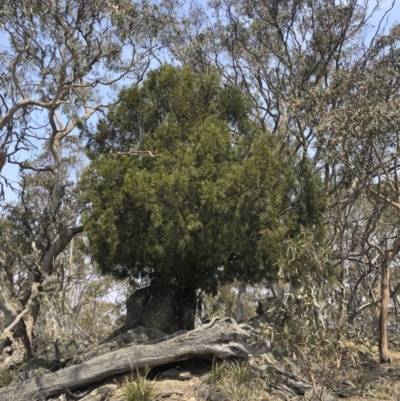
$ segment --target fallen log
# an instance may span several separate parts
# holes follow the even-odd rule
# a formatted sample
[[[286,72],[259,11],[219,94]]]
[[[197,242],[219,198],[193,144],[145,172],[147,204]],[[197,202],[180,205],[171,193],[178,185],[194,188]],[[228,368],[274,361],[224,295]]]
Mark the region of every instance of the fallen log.
[[[250,337],[249,333],[239,327],[235,320],[228,318],[215,318],[209,323],[197,329],[157,344],[136,345],[102,355],[81,363],[44,376],[40,378],[35,378],[16,385],[10,385],[0,390],[0,401],[14,400],[17,393],[22,395],[27,399],[36,399],[53,396],[69,390],[79,388],[115,375],[146,367],[153,367],[198,357],[203,358],[211,358],[215,357],[223,359],[233,357],[246,357],[257,352],[245,342]]]

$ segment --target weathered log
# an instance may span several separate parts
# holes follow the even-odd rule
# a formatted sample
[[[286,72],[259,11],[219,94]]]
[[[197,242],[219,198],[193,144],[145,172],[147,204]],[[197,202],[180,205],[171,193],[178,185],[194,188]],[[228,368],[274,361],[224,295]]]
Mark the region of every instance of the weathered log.
[[[313,388],[311,383],[304,380],[292,373],[286,372],[279,367],[271,361],[267,354],[261,354],[262,358],[266,364],[275,374],[277,381],[273,386],[288,393],[296,395],[305,395],[305,393]],[[250,364],[251,369],[259,374],[260,374],[262,378],[266,370]]]
[[[312,384],[304,380],[292,373],[286,372],[279,367],[271,361],[268,355],[264,354],[263,357],[265,363],[269,365],[273,370],[279,379],[280,383],[278,383],[278,387],[283,387],[286,391],[288,388],[296,394],[299,395],[305,395],[306,392],[312,389]]]
[[[250,335],[238,326],[234,320],[229,318],[215,318],[209,323],[197,329],[157,344],[151,344],[137,345],[111,352],[84,362],[78,365],[72,366],[42,377],[29,380],[17,385],[10,385],[0,390],[0,400],[4,401],[13,400],[16,393],[23,394],[26,399],[37,399],[41,397],[48,397],[62,393],[67,389],[72,390],[99,381],[108,377],[146,367],[153,367],[173,362],[181,361],[197,357],[210,358],[217,357],[222,359],[232,357],[246,357],[256,351],[245,342]]]

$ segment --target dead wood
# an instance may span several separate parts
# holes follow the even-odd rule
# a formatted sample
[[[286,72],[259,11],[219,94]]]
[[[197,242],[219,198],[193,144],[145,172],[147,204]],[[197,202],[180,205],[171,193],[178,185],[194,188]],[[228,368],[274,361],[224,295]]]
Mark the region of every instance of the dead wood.
[[[287,392],[291,392],[298,395],[304,395],[305,393],[313,388],[311,383],[302,379],[294,374],[286,372],[279,367],[271,361],[268,355],[264,354],[263,357],[264,362],[272,369],[276,376],[279,380],[276,384],[277,388],[281,388],[283,390]]]
[[[0,390],[0,400],[12,399],[13,394],[23,392],[26,398],[34,399],[53,396],[68,390],[79,388],[115,375],[146,367],[154,367],[170,363],[198,357],[203,358],[211,358],[215,357],[223,359],[233,357],[246,357],[250,354],[254,354],[255,350],[245,342],[250,337],[249,333],[239,327],[233,319],[227,318],[215,318],[209,323],[197,329],[157,344],[136,345],[99,356],[78,365],[72,366],[42,377],[32,379],[17,385],[10,385]]]

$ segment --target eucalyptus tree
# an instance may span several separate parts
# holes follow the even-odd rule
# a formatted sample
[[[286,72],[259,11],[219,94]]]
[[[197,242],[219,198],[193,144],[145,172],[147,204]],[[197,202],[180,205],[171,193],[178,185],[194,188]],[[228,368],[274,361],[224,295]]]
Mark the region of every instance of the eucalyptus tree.
[[[38,206],[38,219],[28,224],[26,219],[20,222],[26,225],[24,233],[24,256],[30,254],[30,263],[23,268],[19,266],[21,255],[1,260],[2,287],[0,294],[0,307],[4,314],[8,325],[5,335],[17,325],[22,325],[29,354],[30,351],[30,335],[39,308],[41,293],[48,288],[57,258],[76,235],[84,230],[76,218],[64,213],[68,207],[65,196],[76,181],[67,176],[67,171],[63,166],[66,157],[64,144],[69,140],[80,141],[74,130],[107,106],[110,97],[106,90],[114,90],[120,81],[126,79],[141,80],[155,52],[159,49],[168,31],[169,18],[165,12],[169,4],[122,0],[18,0],[0,5],[0,33],[2,41],[0,52],[0,175],[6,163],[18,165],[21,170],[47,174],[47,203]],[[11,185],[11,180],[1,174],[1,196],[5,195],[5,187]],[[26,272],[17,283],[11,279],[16,268]],[[43,150],[45,157],[41,160],[34,161],[35,148]],[[21,203],[27,202],[27,187],[20,190]],[[3,244],[11,239],[2,237]],[[31,201],[37,195],[30,193]]]
[[[390,362],[387,337],[387,320],[390,296],[396,291],[390,291],[389,275],[390,269],[398,267],[399,262],[397,256],[400,249],[400,234],[398,228],[400,205],[399,159],[400,141],[400,121],[398,112],[400,104],[400,25],[394,25],[388,34],[377,37],[372,47],[366,52],[352,70],[338,72],[333,78],[331,88],[321,89],[316,97],[329,97],[333,95],[341,100],[339,107],[329,113],[322,112],[319,122],[319,132],[321,147],[327,159],[335,163],[338,169],[345,178],[348,189],[348,199],[362,198],[365,205],[363,212],[365,221],[364,230],[357,247],[358,256],[367,258],[380,266],[381,282],[379,329],[379,341],[380,357],[382,362]],[[315,109],[316,115],[322,111]]]
[[[345,109],[351,114],[355,109],[355,104],[364,102],[365,90],[361,90],[372,79],[386,93],[376,93],[381,112],[393,124],[387,131],[393,133],[397,123],[395,114],[397,83],[395,66],[398,32],[396,25],[389,34],[385,34],[386,18],[393,7],[394,1],[378,18],[378,13],[385,5],[383,1],[331,0],[292,1],[266,0],[251,2],[244,0],[218,0],[209,2],[211,12],[202,10],[200,6],[192,8],[192,18],[184,23],[171,51],[176,58],[198,70],[218,70],[224,79],[239,88],[253,103],[253,115],[289,148],[291,154],[308,153],[324,178],[331,205],[325,215],[332,246],[334,262],[342,269],[339,276],[341,293],[339,320],[354,319],[357,314],[380,303],[373,290],[374,282],[381,277],[383,306],[388,304],[388,270],[383,266],[396,264],[396,241],[391,245],[390,238],[397,238],[394,205],[377,195],[383,187],[373,189],[373,185],[378,184],[377,163],[386,164],[384,153],[394,154],[396,146],[388,134],[379,147],[367,139],[363,144],[349,141],[343,142],[344,134],[339,135],[335,129],[327,128],[328,123],[341,119]],[[369,129],[368,124],[382,125],[378,113],[368,102],[362,114],[365,118],[358,120],[358,132]],[[357,151],[374,152],[374,145],[380,155],[358,162],[359,167],[364,164],[363,176],[368,173],[371,179],[362,181],[353,179],[361,170],[353,172]],[[387,345],[382,344],[385,332],[387,313],[382,309],[380,321],[382,361],[387,361]],[[395,191],[393,180],[388,178],[385,185]],[[385,168],[388,174],[395,174],[393,166]],[[362,302],[365,293],[370,300]],[[346,132],[343,119],[341,132]],[[370,123],[365,117],[370,112]],[[331,151],[334,147],[336,151],[334,158]],[[398,286],[393,286],[392,296]],[[375,68],[375,78],[371,78]]]
[[[264,0],[253,2],[246,0],[216,0],[209,2],[209,10],[204,10],[198,5],[192,8],[192,18],[183,23],[172,45],[172,52],[176,58],[198,70],[218,69],[227,81],[238,87],[253,100],[254,107],[253,114],[276,134],[280,133],[286,139],[293,153],[308,148],[316,141],[315,133],[316,121],[308,119],[308,112],[313,105],[306,105],[300,100],[308,93],[321,86],[329,87],[333,73],[351,67],[367,44],[366,37],[376,33],[372,28],[368,29],[369,22],[383,2],[379,0],[377,2],[350,0],[338,2],[331,0],[313,0],[304,2],[296,1]],[[337,100],[332,97],[325,106],[334,109]],[[314,156],[318,159],[319,153]]]

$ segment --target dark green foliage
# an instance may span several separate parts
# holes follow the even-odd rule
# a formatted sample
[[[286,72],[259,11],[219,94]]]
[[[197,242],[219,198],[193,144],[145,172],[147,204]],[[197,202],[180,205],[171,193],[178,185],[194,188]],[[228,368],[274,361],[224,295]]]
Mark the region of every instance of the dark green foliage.
[[[327,200],[323,190],[321,179],[312,163],[308,157],[303,157],[298,166],[298,184],[299,184],[297,197],[298,201],[297,208],[297,223],[304,227],[313,227],[314,231],[314,236],[316,240],[322,240],[325,233],[324,219],[322,213],[325,209]],[[298,233],[298,229],[297,225],[295,228]]]
[[[89,153],[91,164],[81,183],[89,208],[83,218],[93,256],[104,273],[111,273],[117,277],[150,278],[154,282],[215,290],[218,284],[235,280],[256,281],[275,271],[277,258],[283,253],[283,240],[298,231],[300,225],[319,224],[319,215],[324,203],[310,204],[321,195],[316,176],[312,171],[313,167],[305,161],[296,166],[297,161],[277,149],[268,133],[262,132],[258,126],[248,118],[248,103],[235,88],[221,85],[216,75],[197,75],[188,69],[180,70],[170,66],[165,66],[158,70],[151,72],[142,87],[135,86],[120,93],[120,101],[98,125],[97,131],[89,136]],[[298,177],[305,171],[311,178]]]

